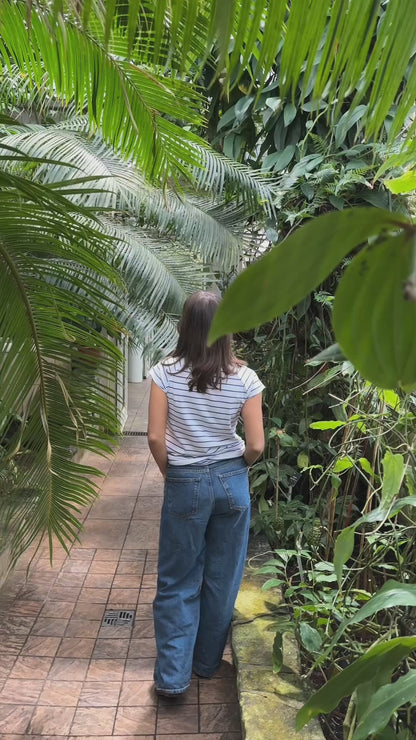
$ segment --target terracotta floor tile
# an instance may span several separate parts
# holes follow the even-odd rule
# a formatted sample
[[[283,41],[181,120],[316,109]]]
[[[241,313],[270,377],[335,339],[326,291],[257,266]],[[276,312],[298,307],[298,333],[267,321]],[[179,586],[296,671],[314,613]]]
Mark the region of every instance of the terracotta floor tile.
[[[154,658],[140,658],[138,659],[127,659],[124,676],[125,681],[147,681],[153,679],[154,663]]]
[[[154,599],[156,595],[156,588],[142,588],[140,591],[138,603],[141,604],[153,603]]]
[[[158,734],[173,733],[198,733],[199,727],[198,704],[175,704],[173,702],[169,705],[159,706],[156,730]]]
[[[1,620],[0,641],[2,642],[10,636],[28,635],[36,620],[36,616],[27,616],[15,615],[12,613]]]
[[[154,681],[125,681],[122,686],[119,704],[121,706],[156,706],[157,702],[157,696],[154,690]]]
[[[241,729],[240,710],[238,704],[226,704],[200,704],[200,726],[201,732],[219,732],[224,731],[235,732],[239,732]]]
[[[106,548],[112,545],[117,548],[122,546],[124,542],[129,525],[129,520],[95,519],[89,518],[81,535],[81,540],[85,546],[100,548]]]
[[[140,619],[148,620],[153,618],[153,612],[152,603],[138,603],[136,610],[136,620],[142,620]]]
[[[148,549],[143,549],[123,548],[120,557],[120,562],[128,562],[139,563],[143,562],[147,559],[149,554]]]
[[[129,647],[129,639],[103,639],[99,638],[96,642],[92,658],[99,659],[103,658],[108,659],[126,658]]]
[[[63,601],[75,602],[78,598],[80,591],[80,587],[73,588],[60,586],[54,586],[49,592],[47,598],[50,600],[62,602]]]
[[[144,570],[144,560],[140,562],[126,562],[122,561],[118,564],[116,573],[117,577],[124,576],[133,576],[139,579],[142,575]]]
[[[117,735],[117,740],[149,740],[149,735],[132,735]],[[97,740],[97,736],[87,735],[70,735],[68,740]],[[99,740],[112,740],[116,736],[112,735],[111,736],[105,735],[107,736],[101,736]],[[36,740],[48,740],[45,738],[36,738]],[[150,740],[153,740],[153,734],[152,736]],[[22,740],[20,738],[15,740]],[[63,740],[60,737],[59,740]],[[178,737],[176,740],[180,740]]]
[[[78,658],[70,658],[56,657],[52,665],[48,678],[52,680],[75,681],[80,681],[84,680],[88,670],[89,660]]]
[[[69,620],[65,634],[65,637],[71,637],[94,638],[97,636],[101,625],[101,622],[97,620],[93,620],[73,618]]]
[[[44,657],[23,655],[18,657],[10,674],[10,679],[36,679],[38,680],[46,678],[50,669],[54,657]]]
[[[57,654],[58,657],[71,658],[90,658],[94,649],[95,643],[95,639],[74,637],[75,638],[63,638],[58,649]]]
[[[0,697],[0,704],[14,704],[31,705],[36,704],[43,685],[42,681],[14,679],[7,679],[4,684]]]
[[[159,536],[159,521],[148,521],[144,522],[133,519],[128,530],[125,542],[125,549],[134,548],[147,548],[154,547],[157,545]]]
[[[137,450],[133,451],[122,450],[117,453],[116,458],[116,463],[129,463],[135,465],[139,463],[147,463],[149,455],[149,450],[145,449],[141,451]]]
[[[7,613],[12,612],[14,616],[22,616],[37,617],[39,614],[43,606],[43,601],[35,601],[20,599],[16,599],[12,604],[8,605],[7,609]]]
[[[134,461],[120,461],[116,460],[113,465],[111,471],[111,476],[123,478],[129,478],[133,480],[138,484],[140,481],[145,471],[148,462],[144,460],[138,462]]]
[[[235,678],[236,674],[236,670],[233,661],[232,655],[224,655],[220,667],[215,675],[215,678]]]
[[[180,735],[176,734],[158,734],[155,736],[156,740],[241,740],[241,733],[230,732],[208,733],[203,733],[201,732],[197,734],[185,734],[181,733]],[[277,739],[278,740],[287,740],[282,738]]]
[[[128,653],[128,658],[154,658],[157,654],[156,643],[154,637],[148,638],[142,637],[138,639],[132,639],[131,642]]]
[[[102,625],[98,634],[98,638],[103,639],[110,639],[111,641],[129,639],[131,635],[132,629],[128,624],[116,626],[112,625]],[[109,609],[123,608],[116,605],[109,605]]]
[[[199,694],[198,685],[198,679],[192,679],[191,684],[189,688],[185,693],[174,698],[159,696],[158,699],[159,706],[172,706],[172,704],[176,704],[180,705],[185,704],[198,704],[198,698]]]
[[[26,635],[15,635],[12,634],[8,635],[0,635],[0,655],[3,656],[9,655],[16,656],[20,653],[26,641]]]
[[[81,694],[79,700],[79,706],[89,706],[93,707],[104,706],[108,707],[117,706],[120,694],[121,686],[121,682],[114,682],[109,680],[104,682],[94,681],[87,681],[83,684]]]
[[[22,649],[22,655],[27,655],[43,657],[54,657],[56,654],[61,641],[60,637],[29,636]]]
[[[81,681],[65,681],[53,680],[51,681],[46,681],[38,701],[38,705],[61,706],[76,706],[81,693],[81,691],[83,684]]]
[[[75,712],[75,708],[71,707],[55,706],[38,706],[35,709],[29,725],[29,732],[42,735],[53,734],[68,735]]]
[[[238,700],[236,684],[235,678],[213,678],[208,681],[200,681],[199,688],[199,700],[201,704],[232,703],[236,704]]]
[[[73,547],[70,552],[70,562],[77,560],[88,561],[92,561],[96,554],[96,550],[91,548],[92,549],[80,547]]]
[[[119,561],[121,553],[121,549],[115,547],[113,548],[98,548],[94,558],[94,562],[100,561],[117,563]]]
[[[139,588],[122,589],[112,588],[109,594],[108,600],[109,604],[119,604],[127,606],[135,607],[139,598]]]
[[[90,565],[90,560],[73,560],[69,559],[67,563],[63,567],[61,573],[72,573],[85,574],[89,571]]]
[[[145,638],[151,638],[155,636],[153,620],[150,619],[146,620],[141,620],[137,621],[133,629],[132,634],[132,639]]]
[[[0,653],[0,681],[6,679],[9,675],[18,656],[12,655],[6,655]]]
[[[157,573],[147,573],[143,575],[142,580],[142,585],[141,583],[142,588],[154,588],[155,590],[157,583]]]
[[[102,519],[121,520],[130,520],[132,516],[136,503],[136,496],[121,495],[116,498],[114,497],[108,496],[102,499],[95,504],[92,510],[89,519]]]
[[[63,636],[64,634],[69,620],[60,618],[47,618],[39,617],[33,626],[31,632],[32,635],[55,637]]]
[[[80,592],[79,597],[79,601],[82,602],[93,603],[106,604],[108,600],[109,593],[109,589],[89,588],[83,588]]]
[[[42,586],[29,584],[18,592],[19,599],[39,601],[45,601],[48,597],[48,595],[51,589],[51,586]]]
[[[142,575],[139,576],[135,575],[122,575],[118,574],[115,577],[112,585],[113,589],[139,589],[141,584],[142,579]]]
[[[89,735],[102,737],[103,735],[112,734],[116,711],[116,707],[88,706],[90,707],[79,707],[76,711],[71,729],[71,734],[76,735]]]
[[[128,495],[129,496],[134,496],[138,494],[140,482],[138,478],[133,477],[133,478],[122,476],[114,477],[112,476],[104,482],[101,489],[101,497],[115,497]]]
[[[133,520],[153,520],[159,522],[163,501],[163,496],[145,496],[142,492],[137,499],[137,503],[133,512]]]
[[[56,580],[55,585],[56,588],[74,588],[74,589],[82,587],[86,578],[86,573],[64,573],[59,574]]]
[[[34,709],[33,706],[28,707],[13,705],[2,705],[0,708],[0,733],[17,733],[21,735],[26,733]]]
[[[122,659],[92,659],[90,663],[87,675],[87,681],[106,681],[110,676],[113,681],[121,681],[123,677],[123,673],[125,665],[125,661]]]
[[[144,574],[157,574],[158,563],[157,559],[148,559],[145,565]]]
[[[126,735],[132,734],[153,735],[155,731],[156,721],[156,707],[148,706],[122,706],[118,708],[116,718],[114,730],[115,735],[125,734]]]
[[[114,573],[89,573],[86,577],[84,587],[89,588],[108,588],[112,587],[114,579]]]
[[[77,602],[75,606],[74,610],[72,614],[72,618],[80,619],[97,620],[101,621],[104,615],[105,609],[105,605],[96,603],[90,604],[86,602]]]
[[[112,561],[100,560],[94,560],[91,565],[89,571],[88,575],[97,575],[101,574],[114,576],[116,572],[117,568],[117,562]]]
[[[46,601],[40,613],[40,617],[66,618],[70,618],[73,610],[74,606],[73,602],[69,602],[67,601],[63,602],[57,601]]]

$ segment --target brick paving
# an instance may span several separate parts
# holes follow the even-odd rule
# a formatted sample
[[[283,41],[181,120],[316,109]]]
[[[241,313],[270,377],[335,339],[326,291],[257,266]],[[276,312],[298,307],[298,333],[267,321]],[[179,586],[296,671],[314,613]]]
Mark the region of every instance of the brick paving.
[[[220,671],[212,680],[193,678],[190,689],[184,697],[174,700],[155,696],[152,679],[155,646],[152,616],[152,602],[155,592],[159,518],[162,501],[162,481],[148,450],[146,436],[124,436],[115,457],[110,461],[89,453],[82,461],[100,468],[105,474],[99,499],[86,511],[80,541],[73,546],[69,556],[57,545],[51,569],[46,546],[42,546],[26,580],[26,567],[29,555],[23,557],[0,591],[0,740],[17,740],[23,737],[34,740],[93,740],[117,737],[121,740],[241,740],[240,716],[231,651],[227,645]],[[126,431],[144,432],[146,427],[148,382],[130,386]],[[106,609],[136,609],[134,627],[102,625],[103,616]]]

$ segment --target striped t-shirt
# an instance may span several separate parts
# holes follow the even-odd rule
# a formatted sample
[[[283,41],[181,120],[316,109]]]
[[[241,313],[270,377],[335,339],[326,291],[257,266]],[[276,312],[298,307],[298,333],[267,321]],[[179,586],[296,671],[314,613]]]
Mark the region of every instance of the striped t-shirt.
[[[190,369],[183,369],[183,361],[168,358],[154,366],[149,373],[155,384],[166,393],[168,401],[168,416],[166,432],[166,441],[169,465],[205,464],[241,456],[244,452],[245,446],[243,441],[236,431],[237,422],[245,401],[261,392],[264,387],[255,372],[246,366],[237,366],[234,374],[225,377],[221,383],[221,389],[208,388],[205,393],[198,392],[195,388],[190,392],[188,384],[190,377]]]

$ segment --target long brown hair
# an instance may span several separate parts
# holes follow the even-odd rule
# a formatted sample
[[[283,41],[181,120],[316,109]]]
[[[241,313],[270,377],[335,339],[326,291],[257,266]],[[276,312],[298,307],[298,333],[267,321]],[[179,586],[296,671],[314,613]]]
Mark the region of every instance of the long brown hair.
[[[221,299],[216,293],[205,291],[199,291],[190,295],[185,302],[181,319],[178,326],[179,332],[178,342],[173,355],[178,361],[183,360],[183,367],[189,368],[191,375],[189,382],[189,389],[204,393],[209,388],[220,388],[222,379],[234,371],[237,361],[232,350],[232,335],[227,335],[220,338],[210,346],[207,345],[207,339],[212,320]]]

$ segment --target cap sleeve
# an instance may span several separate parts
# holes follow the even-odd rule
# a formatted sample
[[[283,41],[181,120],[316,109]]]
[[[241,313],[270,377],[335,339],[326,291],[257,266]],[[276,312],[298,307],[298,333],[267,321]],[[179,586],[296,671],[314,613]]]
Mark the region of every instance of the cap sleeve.
[[[149,375],[159,388],[161,388],[165,392],[167,392],[167,376],[166,369],[162,361],[161,361],[149,370],[148,373]]]
[[[245,368],[244,375],[242,379],[244,384],[245,390],[245,401],[257,395],[263,391],[265,387],[258,377],[254,370],[249,368]]]

